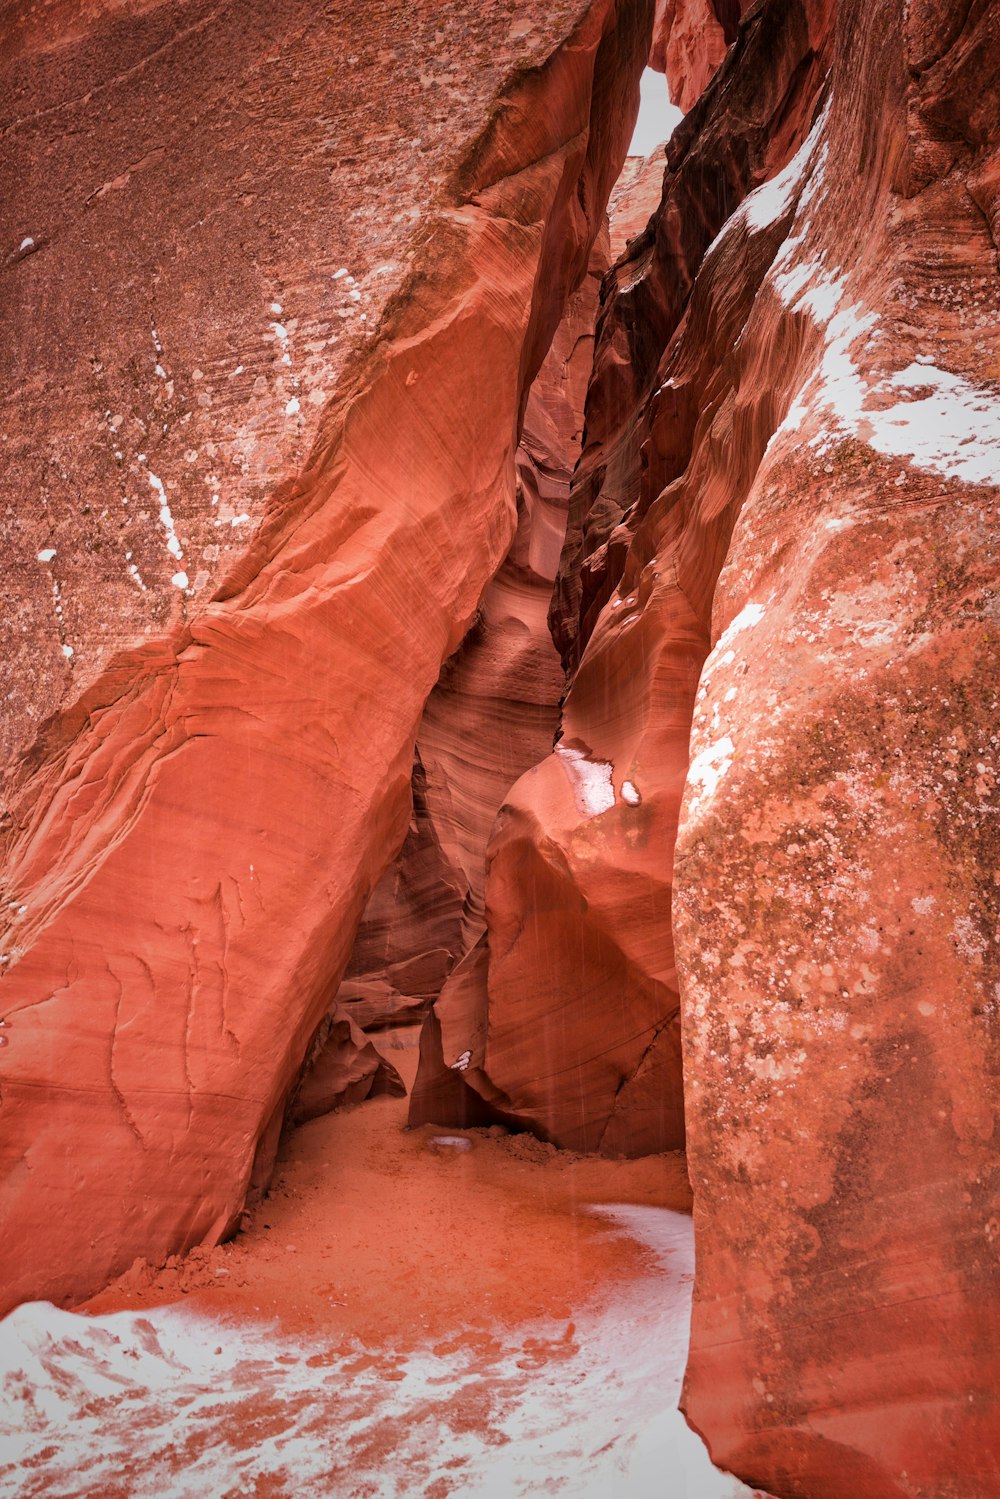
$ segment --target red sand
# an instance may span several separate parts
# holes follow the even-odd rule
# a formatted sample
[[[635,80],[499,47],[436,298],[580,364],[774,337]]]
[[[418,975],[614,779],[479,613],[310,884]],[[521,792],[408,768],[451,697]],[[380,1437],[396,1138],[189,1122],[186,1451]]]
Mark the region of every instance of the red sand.
[[[435,1338],[488,1339],[504,1328],[541,1318],[561,1324],[553,1338],[600,1286],[637,1277],[648,1268],[648,1251],[624,1235],[609,1236],[606,1223],[586,1209],[589,1204],[622,1203],[690,1210],[690,1191],[681,1154],[616,1162],[554,1150],[527,1135],[405,1127],[407,1099],[378,1098],[299,1127],[284,1143],[271,1192],[233,1242],[209,1251],[201,1250],[155,1274],[139,1266],[79,1309],[97,1314],[182,1301],[205,1311],[279,1320],[288,1330],[338,1332],[371,1346],[390,1343],[398,1350]],[[416,1031],[402,1031],[379,1043],[410,1084],[416,1065]],[[469,1139],[472,1149],[435,1148],[432,1141],[442,1135]]]

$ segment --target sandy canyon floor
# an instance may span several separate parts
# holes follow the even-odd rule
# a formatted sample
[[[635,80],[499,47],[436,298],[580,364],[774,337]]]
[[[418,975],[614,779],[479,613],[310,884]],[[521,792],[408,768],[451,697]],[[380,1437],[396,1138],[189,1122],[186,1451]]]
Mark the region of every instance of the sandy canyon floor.
[[[0,1495],[172,1499],[255,1495],[286,1499],[552,1495],[616,1499],[737,1499],[752,1492],[715,1468],[676,1408],[686,1348],[693,1261],[689,1189],[680,1156],[613,1162],[555,1151],[530,1137],[478,1130],[452,1136],[431,1127],[406,1130],[406,1099],[379,1098],[308,1124],[286,1141],[273,1189],[236,1240],[155,1273],[139,1268],[74,1314],[39,1303],[20,1308],[0,1326]],[[416,1067],[416,1031],[389,1037],[387,1053],[410,1083]]]

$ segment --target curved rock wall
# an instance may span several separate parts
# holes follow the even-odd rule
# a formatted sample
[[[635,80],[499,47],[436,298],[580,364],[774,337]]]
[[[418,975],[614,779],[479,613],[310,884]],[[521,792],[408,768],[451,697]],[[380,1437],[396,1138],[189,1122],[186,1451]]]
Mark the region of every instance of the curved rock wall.
[[[514,454],[521,408],[573,287],[579,282],[626,147],[653,11],[643,0],[580,0],[512,21],[506,7],[390,7],[365,21],[366,48],[352,51],[350,23],[289,3],[191,12],[180,33],[166,7],[99,14],[97,26],[55,53],[23,22],[8,123],[33,177],[68,202],[78,181],[90,182],[110,251],[102,264],[83,218],[14,251],[15,312],[48,306],[43,357],[22,343],[25,367],[59,372],[61,276],[97,284],[94,318],[73,322],[63,351],[70,362],[83,341],[95,379],[109,368],[96,337],[120,306],[133,340],[117,353],[106,443],[96,416],[66,400],[75,422],[57,437],[69,488],[90,510],[110,502],[111,484],[74,478],[67,462],[104,453],[117,476],[116,433],[143,433],[134,483],[154,495],[169,561],[152,617],[126,612],[116,629],[134,643],[116,654],[100,643],[131,572],[81,594],[72,657],[96,664],[65,697],[40,682],[33,715],[52,714],[11,781],[3,872],[0,1089],[4,1299],[81,1296],[142,1255],[154,1260],[224,1234],[239,1212],[261,1140],[262,1171],[291,1087],[345,964],[366,897],[405,834],[415,732],[443,659],[459,644],[514,531]],[[394,256],[367,318],[379,331],[340,366],[311,450],[263,443],[251,473],[263,492],[283,473],[252,543],[220,562],[206,602],[166,572],[192,552],[155,438],[181,463],[228,458],[208,447],[217,422],[231,432],[234,414],[216,411],[214,383],[237,373],[243,350],[225,348],[230,316],[215,283],[230,274],[234,244],[258,268],[267,245],[313,271],[309,242],[324,202],[346,213],[328,163],[358,168],[343,114],[365,98],[393,135],[382,81],[392,60],[447,50],[452,25],[469,45],[452,49],[465,83],[474,55],[485,63],[466,110],[453,111],[430,65],[419,77],[429,133],[406,138],[407,161],[349,213],[373,279],[386,243]],[[280,425],[309,406],[304,382],[290,395],[296,359],[318,340],[312,322],[282,323],[287,292],[280,278],[262,315],[279,347]],[[172,332],[157,311],[150,401],[126,403],[128,380],[149,362],[148,286],[179,321]],[[198,330],[221,348],[204,405],[194,368],[180,381],[175,348],[206,374]],[[75,112],[82,119],[79,171],[57,171],[51,157]],[[330,316],[353,257],[344,254],[310,304]],[[46,567],[69,545],[40,526],[21,538]],[[286,193],[303,207],[300,221],[269,213],[259,192]],[[256,209],[243,227],[220,184],[236,178]],[[153,158],[118,172],[122,140],[142,151],[149,135]],[[159,414],[161,400],[184,398],[179,437]],[[188,258],[206,223],[220,231],[196,261]],[[387,201],[401,238],[380,234]],[[181,89],[188,130],[172,132]],[[399,75],[397,100],[419,81]]]
[[[475,944],[484,929],[483,884],[486,846],[495,816],[511,784],[549,750],[558,722],[558,704],[565,681],[548,627],[547,612],[565,530],[570,477],[582,438],[583,408],[592,361],[598,287],[608,264],[607,237],[603,230],[595,243],[586,279],[571,298],[545,361],[530,389],[517,455],[518,524],[509,553],[484,594],[472,630],[445,666],[425,708],[417,737],[413,816],[405,844],[374,892],[365,913],[338,999],[369,1026],[422,1015],[456,962]]]
[[[700,401],[719,384],[717,366],[754,302],[758,282],[748,275],[728,285],[723,318],[711,318],[689,306],[699,263],[733,203],[784,162],[807,132],[825,71],[828,18],[822,6],[773,6],[757,13],[712,91],[673,134],[661,213],[612,272],[600,318],[583,456],[573,479],[568,533],[552,610],[554,632],[569,666],[579,661],[564,707],[561,743],[509,791],[490,845],[486,897],[489,929],[488,994],[444,1019],[444,1069],[470,1054],[463,1079],[511,1115],[565,1146],[629,1155],[678,1148],[685,1140],[678,988],[671,933],[672,853],[686,769],[693,696],[708,647],[707,611],[732,524],[724,509],[691,553],[689,578],[654,560],[663,542],[655,532],[632,544],[639,520],[690,459]],[[684,326],[682,373],[661,388],[656,342]],[[754,471],[751,450],[739,481],[748,487]]]
[[[995,7],[852,4],[755,5],[713,81],[672,139],[661,210],[606,283],[587,424],[552,623],[572,677],[558,750],[512,789],[488,851],[487,934],[454,1005],[445,991],[425,1052],[425,1077],[453,1068],[484,1104],[562,1143],[611,1151],[661,1148],[680,1139],[679,1002],[683,1013],[684,1104],[699,1253],[685,1408],[719,1463],[783,1499],[976,1499],[1000,1489],[997,1183],[997,600],[1000,395],[992,334],[1000,316],[997,268],[1000,17]]]

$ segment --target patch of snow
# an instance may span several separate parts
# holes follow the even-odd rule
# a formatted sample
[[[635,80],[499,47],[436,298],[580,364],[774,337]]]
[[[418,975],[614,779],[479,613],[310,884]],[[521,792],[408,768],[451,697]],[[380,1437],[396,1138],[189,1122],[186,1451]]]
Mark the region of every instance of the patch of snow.
[[[746,220],[750,227],[759,230],[768,228],[787,211],[808,170],[814,150],[828,118],[829,100],[809,133],[797,151],[781,171],[750,193],[742,205]]]
[[[815,404],[832,416],[836,431],[857,436],[885,458],[907,460],[917,468],[971,484],[993,484],[1000,469],[1000,393],[936,365],[928,355],[920,355],[906,367],[869,385],[852,358],[853,345],[877,324],[877,317],[856,303],[842,306],[846,278],[827,274],[817,262],[807,262],[771,278],[787,306],[806,309],[827,333],[818,375],[806,382],[777,433],[798,429],[808,405],[807,393],[811,393]],[[824,452],[831,445],[832,435],[828,430],[815,436],[809,445]],[[897,391],[905,394],[887,404]],[[896,483],[905,482],[905,474],[897,476]]]
[[[708,259],[727,235],[739,225],[758,232],[767,229],[788,210],[793,196],[808,175],[809,180],[801,191],[798,209],[802,210],[812,198],[822,177],[827,153],[827,146],[819,143],[829,115],[830,103],[829,99],[805,140],[784,168],[771,179],[754,189],[722,225],[705,254],[703,261]],[[800,242],[798,238],[788,241],[776,264],[789,252],[789,247]]]
[[[37,559],[40,563],[47,564],[51,562],[57,554],[57,549],[53,547],[42,549],[37,555]]]
[[[731,766],[735,751],[732,739],[726,736],[701,750],[691,761],[687,778],[687,786],[695,788],[688,810],[693,811],[712,799],[719,785]]]
[[[688,1343],[694,1252],[691,1218],[664,1209],[612,1206],[594,1209],[615,1236],[626,1233],[650,1249],[656,1268],[607,1289],[556,1341],[558,1363],[525,1361],[525,1349],[553,1347],[552,1323],[530,1324],[500,1338],[495,1354],[464,1348],[440,1356],[429,1346],[373,1359],[359,1343],[345,1351],[340,1339],[298,1339],[277,1326],[236,1324],[174,1306],[88,1319],[41,1302],[23,1306],[6,1318],[0,1336],[0,1494],[6,1499],[118,1491],[126,1474],[129,1499],[204,1499],[205,1495],[275,1491],[299,1495],[365,1493],[398,1499],[446,1487],[466,1499],[526,1499],[556,1491],[565,1499],[665,1499],[750,1499],[751,1489],[713,1467],[702,1443],[677,1410]],[[483,1415],[476,1423],[467,1419],[470,1398]]]
[[[608,811],[615,806],[615,795],[612,783],[612,766],[610,762],[590,760],[584,751],[575,747],[559,744],[554,749],[572,788],[577,809],[584,818],[589,819]]]
[[[179,589],[186,589],[189,585],[188,574],[184,571],[179,571],[173,574],[170,581],[173,586]]]
[[[142,592],[147,591],[146,586],[141,576],[137,567],[132,559],[133,555],[131,551],[126,551],[125,558],[130,576]]]
[[[737,614],[723,632],[713,649],[713,656],[716,651],[723,652],[727,651],[738,634],[747,629],[756,626],[765,615],[765,606],[755,601],[749,601]]]
[[[293,395],[287,402],[285,408],[285,414],[290,416],[298,414],[301,409],[299,399]]]
[[[917,467],[972,484],[994,484],[1000,472],[1000,397],[997,393],[934,365],[912,363],[875,389],[913,390],[913,396],[879,410],[864,409],[861,415],[869,430],[867,440],[872,447],[887,457],[907,458]]]
[[[74,655],[74,649],[69,643],[64,643],[61,648],[62,653],[67,660],[72,659]]]
[[[471,1060],[471,1050],[465,1050],[454,1063],[450,1064],[450,1070],[464,1071],[467,1070]]]
[[[170,507],[162,480],[152,471],[147,470],[150,487],[154,490],[160,500],[159,519],[165,531],[167,550],[177,561],[182,560],[183,554],[176,532]]]
[[[22,252],[33,247],[36,242],[32,236],[26,236],[22,241],[19,247],[19,251]]]
[[[627,780],[622,783],[621,790],[622,799],[628,806],[638,806],[641,802],[642,798],[640,793],[632,781]]]

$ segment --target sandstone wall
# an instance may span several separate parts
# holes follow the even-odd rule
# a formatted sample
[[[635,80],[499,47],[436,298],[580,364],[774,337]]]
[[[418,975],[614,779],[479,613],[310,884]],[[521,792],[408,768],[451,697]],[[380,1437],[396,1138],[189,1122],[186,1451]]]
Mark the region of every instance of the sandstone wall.
[[[366,898],[406,832],[415,729],[442,662],[459,644],[514,532],[514,455],[525,396],[586,262],[628,140],[653,12],[644,0],[577,0],[543,9],[396,4],[352,14],[285,0],[277,5],[189,7],[180,27],[173,7],[77,10],[22,13],[5,57],[12,220],[9,316],[17,355],[4,403],[15,424],[10,547],[22,560],[24,639],[31,641],[59,583],[50,654],[10,654],[8,735],[15,750],[41,725],[9,777],[3,872],[0,1089],[4,1298],[81,1296],[142,1255],[154,1260],[223,1235],[236,1218],[255,1164],[264,1175],[288,1094],[343,970]],[[351,304],[377,329],[330,348]],[[213,558],[204,548],[260,520],[251,539]]]
[[[755,5],[721,67],[670,143],[662,207],[606,284],[581,462],[552,620],[571,678],[558,749],[517,784],[499,818],[487,859],[488,939],[467,977],[466,1007],[440,1016],[440,1062],[492,1106],[562,1143],[613,1152],[659,1148],[680,1140],[681,1074],[699,1253],[685,1408],[719,1463],[783,1499],[977,1499],[1000,1488],[998,1388],[996,751],[998,518],[997,264],[1000,17],[995,7],[852,4]]]

